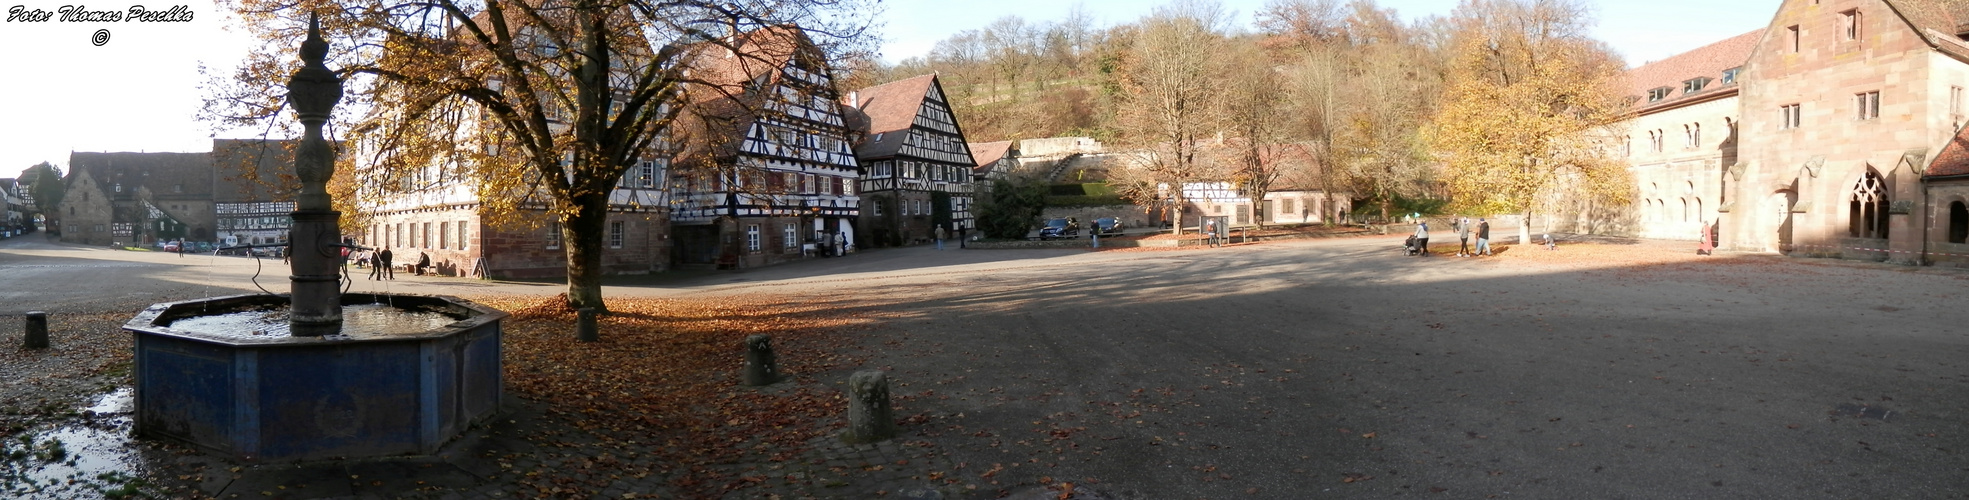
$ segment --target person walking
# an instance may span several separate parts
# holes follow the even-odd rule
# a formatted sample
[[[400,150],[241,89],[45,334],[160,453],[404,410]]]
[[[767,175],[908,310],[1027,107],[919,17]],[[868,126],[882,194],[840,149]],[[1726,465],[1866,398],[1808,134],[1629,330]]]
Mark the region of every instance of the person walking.
[[[845,256],[846,248],[846,242],[844,234],[838,231],[834,233],[833,239],[836,256]]]
[[[1477,227],[1477,242],[1475,252],[1480,255],[1487,256],[1492,256],[1488,243],[1490,230],[1490,226],[1486,219],[1480,218]]]
[[[1427,222],[1418,222],[1416,231],[1414,235],[1416,239],[1416,244],[1419,249],[1419,255],[1424,256],[1429,256],[1428,242],[1429,238]]]
[[[1459,250],[1456,256],[1463,257],[1467,257],[1472,256],[1469,246],[1469,241],[1471,234],[1471,230],[1469,222],[1466,217],[1455,220],[1456,232],[1459,238]]]
[[[935,248],[940,251],[944,249],[944,241],[947,237],[947,233],[945,229],[942,225],[937,225],[934,229],[933,234],[935,242]]]
[[[382,280],[382,270],[384,266],[379,265],[379,255],[377,251],[373,250],[365,252],[362,260],[370,269],[369,279],[374,280]]]
[[[381,270],[381,275],[378,279],[394,279],[393,258],[393,253],[390,249],[386,247],[378,254],[379,261],[377,265]]]

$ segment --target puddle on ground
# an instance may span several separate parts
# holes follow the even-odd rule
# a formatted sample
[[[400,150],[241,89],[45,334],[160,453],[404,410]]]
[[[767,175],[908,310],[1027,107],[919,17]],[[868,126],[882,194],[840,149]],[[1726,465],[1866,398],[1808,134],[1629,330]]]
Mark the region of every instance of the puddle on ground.
[[[141,459],[133,442],[133,394],[127,386],[97,397],[83,412],[81,417],[50,429],[36,429],[6,438],[0,445],[0,495],[9,498],[116,498],[136,494],[141,484],[135,481],[142,467]]]

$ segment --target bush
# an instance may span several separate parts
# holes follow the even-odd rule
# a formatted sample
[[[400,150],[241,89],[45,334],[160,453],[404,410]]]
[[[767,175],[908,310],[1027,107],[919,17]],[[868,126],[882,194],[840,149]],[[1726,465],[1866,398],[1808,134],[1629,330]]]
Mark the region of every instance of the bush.
[[[1046,186],[1036,182],[1016,183],[999,179],[994,181],[990,200],[980,208],[977,218],[977,226],[988,238],[1005,239],[1023,239],[1028,231],[1037,224],[1039,216],[1047,205]]]

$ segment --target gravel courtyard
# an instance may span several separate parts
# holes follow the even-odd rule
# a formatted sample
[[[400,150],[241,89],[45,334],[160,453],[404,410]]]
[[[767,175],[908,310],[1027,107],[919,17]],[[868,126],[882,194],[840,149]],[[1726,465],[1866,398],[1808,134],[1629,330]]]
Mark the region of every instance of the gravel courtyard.
[[[1077,498],[1773,498],[1957,498],[1969,493],[1969,382],[1962,271],[1759,255],[1696,256],[1687,242],[1606,242],[1564,245],[1556,252],[1514,246],[1491,258],[1404,257],[1394,236],[1236,245],[1220,249],[1145,251],[900,249],[747,271],[620,279],[607,290],[611,297],[734,304],[736,300],[818,304],[855,314],[855,323],[789,350],[789,357],[835,355],[826,362],[786,359],[800,381],[778,393],[744,396],[768,404],[780,394],[797,394],[817,410],[853,369],[888,369],[905,437],[879,450],[840,449],[816,438],[801,450],[760,443],[760,461],[719,464],[735,481],[696,488],[659,463],[645,482],[569,481],[561,492],[538,489],[500,467],[582,463],[585,443],[601,442],[622,457],[620,437],[557,421],[581,412],[537,399],[496,431],[533,437],[492,439],[471,450],[500,458],[552,452],[478,469],[463,463],[440,484],[390,496],[623,496],[758,498],[1040,498],[1072,490]],[[121,377],[114,365],[60,363],[15,352],[19,318],[10,315],[0,327],[14,412],[48,404],[22,381],[64,379],[64,369],[86,369],[74,391]],[[193,472],[163,467],[153,473],[186,475],[183,494],[268,490],[281,497],[310,497],[281,487],[299,473],[231,469],[206,459]],[[118,287],[134,301],[207,293],[217,279],[178,278],[253,271],[173,268],[171,259],[140,255],[156,276]],[[558,287],[433,279],[355,285],[495,300],[558,294]],[[50,265],[67,250],[39,247],[0,258],[0,268]],[[122,317],[107,300],[71,312],[101,324]],[[824,430],[840,422],[815,409],[794,425]],[[387,495],[392,490],[343,487],[310,490]]]

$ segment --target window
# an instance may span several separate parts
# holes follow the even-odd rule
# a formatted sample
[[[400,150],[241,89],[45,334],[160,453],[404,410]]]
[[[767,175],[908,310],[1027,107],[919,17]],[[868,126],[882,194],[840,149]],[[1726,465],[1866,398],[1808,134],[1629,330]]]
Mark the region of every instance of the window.
[[[1700,127],[1699,123],[1685,125],[1685,148],[1690,149],[1694,149],[1700,147]]]
[[[795,248],[798,244],[797,223],[785,223],[783,227],[783,248]]]
[[[1685,94],[1692,94],[1702,91],[1712,79],[1705,77],[1700,77],[1683,82],[1683,90]]]
[[[1801,127],[1801,104],[1781,105],[1781,119],[1780,130],[1784,130],[1793,129]]]
[[[746,226],[746,234],[747,250],[751,252],[757,252],[761,250],[761,235],[760,226],[756,224],[751,224]]]
[[[1841,17],[1843,32],[1843,39],[1849,41],[1858,39],[1861,33],[1861,24],[1862,18],[1860,13],[1855,9],[1845,11],[1840,13]]]
[[[610,221],[609,225],[608,242],[609,248],[622,248],[625,234],[625,225],[624,221]]]
[[[1800,38],[1800,26],[1793,25],[1786,28],[1786,35],[1790,43],[1790,48],[1792,53],[1797,53],[1801,51]]]
[[[113,183],[113,188],[114,192],[121,193],[122,191],[121,184],[119,183],[115,183],[114,185]]]
[[[1654,131],[1650,131],[1650,144],[1649,151],[1651,152],[1658,153],[1664,151],[1664,133],[1658,129]]]
[[[183,184],[174,184],[174,193],[182,193],[184,192],[183,188]]]
[[[1969,241],[1969,208],[1961,201],[1956,201],[1949,204],[1948,229],[1948,242],[1961,244]]]
[[[1648,94],[1648,102],[1652,103],[1660,101],[1664,99],[1673,92],[1671,87],[1658,87],[1660,88],[1651,89]]]
[[[1743,67],[1736,67],[1724,71],[1722,75],[1721,83],[1726,85],[1735,83]]]
[[[1888,239],[1888,210],[1889,202],[1883,179],[1870,169],[1865,176],[1858,180],[1854,186],[1849,206],[1849,232],[1853,238]]]
[[[457,241],[459,250],[464,250],[468,249],[468,234],[466,224],[466,222],[461,220],[456,223]]]
[[[1963,122],[1963,106],[1964,88],[1961,86],[1952,86],[1950,92],[1950,102],[1949,107],[1951,114],[1953,127],[1960,128]]]
[[[1879,91],[1872,91],[1863,93],[1855,94],[1855,102],[1857,115],[1857,119],[1862,120],[1878,119],[1879,111]]]
[[[442,222],[440,225],[440,229],[438,239],[438,249],[450,249],[450,222]]]
[[[432,226],[430,222],[421,223],[421,238],[422,248],[432,248]]]
[[[550,222],[547,229],[547,237],[546,248],[551,249],[556,249],[561,247],[562,239],[562,228],[558,222]]]

